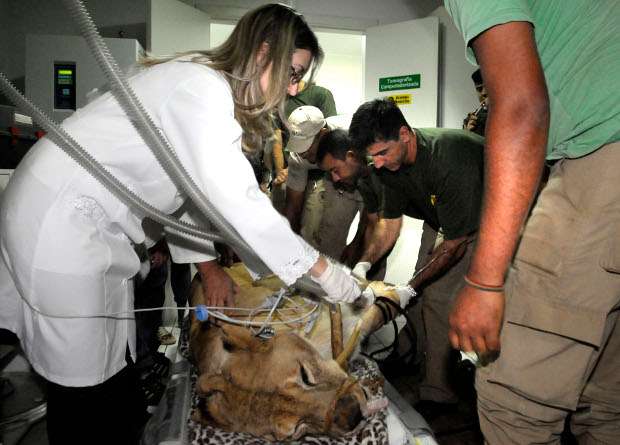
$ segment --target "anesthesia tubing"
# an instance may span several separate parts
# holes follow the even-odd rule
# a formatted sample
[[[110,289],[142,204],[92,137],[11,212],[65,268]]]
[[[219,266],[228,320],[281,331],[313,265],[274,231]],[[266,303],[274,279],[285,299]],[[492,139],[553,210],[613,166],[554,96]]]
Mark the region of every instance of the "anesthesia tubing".
[[[4,74],[0,71],[0,91],[6,95],[16,106],[29,114],[46,132],[46,136],[51,140],[122,202],[129,207],[137,210],[142,214],[163,225],[167,232],[190,238],[195,242],[203,240],[226,243],[227,239],[216,233],[207,231],[195,225],[190,224],[162,212],[149,204],[125,186],[97,161],[73,138],[62,128],[15,88]],[[319,295],[323,294],[322,289],[307,277],[302,277],[296,283],[297,287]],[[252,251],[251,256],[255,258],[256,256]]]
[[[63,0],[76,22],[110,84],[111,91],[140,135],[178,188],[183,191],[218,230],[220,234],[206,231],[199,227],[179,220],[156,209],[127,188],[101,165],[64,130],[16,90],[4,74],[0,73],[0,88],[14,104],[32,116],[46,131],[49,138],[120,200],[138,213],[148,217],[165,226],[166,231],[190,238],[194,241],[205,240],[223,242],[231,245],[240,255],[251,269],[263,275],[267,274],[269,270],[262,260],[255,254],[249,246],[218,212],[192,180],[178,159],[175,152],[158,130],[127,83],[80,0]],[[322,296],[325,292],[306,274],[295,282],[296,287]],[[107,314],[93,315],[101,318]],[[34,310],[39,311],[27,302]]]
[[[140,210],[140,212],[157,222],[194,238],[205,239],[213,241],[224,242],[224,238],[217,234],[205,231],[198,227],[179,220],[179,219],[165,214],[147,203],[125,186],[99,163],[60,126],[55,123],[36,106],[18,92],[4,74],[0,72],[0,89],[17,107],[27,111],[36,122],[47,132],[46,136],[52,141],[103,185],[120,200],[131,208]]]
[[[278,299],[270,306],[262,305],[254,308],[224,307],[200,305],[186,307],[191,311],[195,311],[197,319],[201,321],[205,321],[210,317],[232,324],[248,327],[258,327],[262,330],[265,326],[280,325],[285,325],[301,323],[312,316],[318,309],[320,305],[316,302],[307,304],[303,307],[298,304],[288,296],[284,296],[284,290],[282,290]],[[23,299],[30,308],[41,315],[49,318],[62,319],[118,318],[116,319],[133,318],[126,315],[142,312],[147,312],[163,310],[179,310],[178,306],[164,306],[152,308],[131,309],[131,310],[108,313],[95,313],[87,315],[50,314],[42,311],[23,298]],[[298,312],[304,308],[309,308],[306,312],[295,318],[272,321],[272,315],[276,310],[281,317],[283,312],[288,311]],[[247,313],[247,319],[243,320],[226,315],[222,311]],[[294,304],[294,307],[284,308],[278,309],[280,302],[283,298]],[[266,320],[262,321],[252,321],[256,315],[262,312],[268,312],[268,316]]]
[[[153,153],[164,170],[179,189],[186,193],[189,198],[203,214],[215,227],[229,245],[237,252],[249,269],[261,275],[266,275],[271,272],[265,264],[209,201],[184,168],[173,149],[155,125],[131,88],[125,78],[98,32],[95,25],[81,0],[62,0],[77,25],[109,83],[111,91],[138,132]],[[324,291],[306,274],[297,280],[296,287],[320,295],[325,295]]]
[[[225,220],[195,183],[181,163],[173,149],[157,128],[131,88],[99,33],[86,8],[80,0],[63,0],[64,5],[79,28],[81,35],[85,40],[108,82],[112,93],[136,130],[150,149],[164,170],[179,190],[183,191],[223,236],[230,245],[247,261],[247,265],[253,270],[259,273],[265,273],[270,269],[255,255],[249,246]]]

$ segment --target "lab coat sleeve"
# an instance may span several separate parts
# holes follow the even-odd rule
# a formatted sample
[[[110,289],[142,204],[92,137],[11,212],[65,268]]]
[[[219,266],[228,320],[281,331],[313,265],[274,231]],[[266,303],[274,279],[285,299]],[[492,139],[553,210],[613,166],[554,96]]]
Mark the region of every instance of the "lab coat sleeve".
[[[241,150],[241,128],[234,118],[232,96],[227,82],[217,73],[200,65],[190,69],[193,74],[173,91],[159,110],[163,131],[191,176],[213,205],[271,270],[281,278],[287,285],[291,284],[311,267],[318,258],[318,253],[291,230],[287,221],[273,207],[267,196],[261,192],[251,167]]]

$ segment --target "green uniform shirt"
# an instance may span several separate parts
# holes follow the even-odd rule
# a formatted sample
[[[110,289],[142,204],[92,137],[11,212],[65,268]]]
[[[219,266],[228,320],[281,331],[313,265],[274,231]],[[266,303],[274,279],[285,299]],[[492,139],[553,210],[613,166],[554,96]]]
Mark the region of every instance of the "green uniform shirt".
[[[386,218],[396,218],[404,215],[423,220],[437,231],[441,230],[446,239],[455,239],[469,234],[478,230],[483,190],[483,156],[484,138],[466,130],[430,129],[414,129],[417,140],[417,154],[414,164],[401,166],[398,171],[392,172],[384,168],[374,170],[385,189],[377,192],[381,194],[382,216]]]
[[[370,214],[378,213],[381,208],[381,203],[383,192],[383,186],[375,172],[375,168],[369,167],[371,170],[368,175],[358,179],[356,187],[363,199],[365,210]]]
[[[308,105],[314,106],[320,109],[325,118],[336,115],[337,114],[335,102],[331,91],[323,87],[312,84],[307,86],[295,96],[288,96],[285,105],[285,116],[288,117],[297,108],[301,106]]]
[[[494,0],[485,1],[463,0],[446,0],[445,5],[468,45],[477,36],[493,26],[513,21],[527,21],[534,25],[537,48],[545,74],[550,100],[551,118],[547,152],[547,159],[576,158],[592,152],[604,145],[620,139],[620,0]],[[473,51],[469,47],[466,54],[469,60],[475,63]]]

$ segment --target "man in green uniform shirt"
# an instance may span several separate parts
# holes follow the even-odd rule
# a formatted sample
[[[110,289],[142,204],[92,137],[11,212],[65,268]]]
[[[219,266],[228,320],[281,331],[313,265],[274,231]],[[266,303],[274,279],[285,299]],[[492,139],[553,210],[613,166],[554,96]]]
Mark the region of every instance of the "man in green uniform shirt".
[[[266,148],[265,153],[269,167],[273,175],[272,190],[272,202],[279,211],[284,212],[286,191],[285,186],[288,176],[288,156],[284,154],[284,148],[288,142],[289,135],[283,123],[278,120],[277,127],[274,131],[274,136]],[[294,110],[302,106],[313,106],[319,109],[325,118],[337,115],[335,100],[330,90],[326,88],[313,83],[309,84],[301,79],[299,82],[291,83],[287,90],[287,98],[285,105],[284,117],[288,118]]]
[[[477,246],[467,277],[467,285],[458,296],[450,320],[453,347],[483,355],[500,351],[498,360],[478,370],[476,378],[480,424],[487,444],[559,443],[566,418],[580,443],[620,443],[620,327],[617,320],[620,306],[620,114],[620,3],[616,0],[585,1],[545,0],[497,0],[490,2],[446,0],[446,6],[468,47],[468,59],[479,63],[488,93],[489,109],[486,131],[486,168],[484,206]],[[551,165],[551,174],[523,228],[535,195],[545,157]]]
[[[424,221],[424,230],[418,258],[418,269],[428,264],[409,284],[418,291],[423,291],[422,310],[426,334],[426,348],[425,378],[420,387],[421,403],[416,407],[424,414],[450,407],[441,404],[455,404],[457,398],[449,378],[449,360],[451,349],[448,339],[448,314],[453,300],[463,283],[462,278],[469,264],[471,244],[477,231],[481,204],[483,169],[483,138],[469,131],[445,129],[412,129],[395,103],[388,99],[378,99],[362,104],[355,113],[348,132],[352,145],[361,155],[373,157],[374,172],[380,183],[380,219],[359,262],[353,270],[361,275],[389,249],[393,246],[399,236],[403,214]]]
[[[287,92],[288,93],[285,105],[285,116],[289,116],[295,109],[301,106],[308,105],[314,106],[320,109],[326,118],[337,114],[335,102],[332,92],[326,88],[312,83],[308,85],[305,81],[301,81],[297,84],[297,88],[290,86]]]

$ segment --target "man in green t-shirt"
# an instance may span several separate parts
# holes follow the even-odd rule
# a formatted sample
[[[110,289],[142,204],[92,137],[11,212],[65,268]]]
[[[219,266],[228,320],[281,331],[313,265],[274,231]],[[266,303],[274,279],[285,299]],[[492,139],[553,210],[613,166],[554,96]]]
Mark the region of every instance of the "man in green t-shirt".
[[[284,215],[288,220],[293,230],[319,251],[333,258],[339,258],[345,246],[350,226],[361,205],[362,198],[355,191],[349,192],[335,188],[316,164],[316,155],[319,142],[332,131],[348,124],[347,116],[333,116],[325,118],[318,108],[311,106],[301,106],[291,113],[289,120],[293,133],[287,145],[289,156],[289,172],[286,184],[286,195]]]
[[[378,180],[369,184],[380,197],[379,208],[367,210],[380,212],[380,219],[358,263],[354,268],[355,273],[362,274],[394,245],[399,235],[404,215],[424,221],[424,230],[418,255],[417,272],[409,284],[419,292],[423,291],[422,312],[426,334],[426,369],[425,378],[420,387],[420,403],[415,407],[424,414],[455,407],[437,404],[455,404],[458,400],[449,378],[449,360],[451,349],[448,339],[448,314],[455,296],[462,285],[462,278],[469,265],[472,242],[477,231],[481,204],[483,169],[483,137],[464,130],[438,129],[412,129],[395,103],[388,99],[377,99],[361,105],[353,116],[349,130],[352,146],[360,155],[373,157],[374,174]]]
[[[274,135],[265,149],[265,164],[271,172],[272,200],[275,208],[280,212],[284,211],[286,192],[286,184],[288,176],[288,153],[284,154],[284,147],[288,144],[289,135],[285,125],[278,119],[275,125]],[[319,109],[325,118],[337,115],[336,103],[330,89],[300,80],[297,82],[291,82],[287,90],[287,97],[284,109],[284,116],[288,119],[292,112],[301,106],[313,106]],[[315,191],[311,193],[319,193]]]
[[[345,247],[340,257],[341,262],[351,268],[358,263],[371,236],[375,231],[377,224],[381,223],[379,216],[381,185],[376,175],[372,174],[372,167],[367,165],[365,158],[352,149],[351,143],[346,130],[342,129],[335,129],[326,134],[320,141],[316,153],[316,163],[324,172],[328,173],[329,180],[341,190],[351,193],[357,190],[363,201],[356,233],[352,241]],[[385,277],[387,258],[391,250],[374,262],[369,270],[357,270],[360,276],[364,276],[370,280],[383,280]]]
[[[312,83],[308,84],[304,81],[300,81],[296,86],[290,85],[287,91],[287,98],[285,104],[285,116],[289,116],[295,109],[301,106],[308,105],[315,106],[321,110],[325,118],[337,115],[336,104],[332,92],[326,88]]]
[[[572,433],[587,443],[618,443],[620,432],[620,326],[617,322],[620,304],[620,82],[620,2],[616,0],[585,1],[545,0],[498,0],[491,2],[446,0],[446,6],[468,47],[468,57],[479,64],[488,93],[489,109],[486,131],[485,204],[474,258],[450,318],[452,346],[463,351],[475,351],[481,356],[501,351],[496,362],[477,370],[476,383],[481,429],[488,444],[557,443],[568,416]],[[545,157],[551,165],[550,178],[538,197],[528,219],[528,211],[534,199]]]

